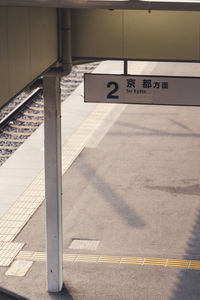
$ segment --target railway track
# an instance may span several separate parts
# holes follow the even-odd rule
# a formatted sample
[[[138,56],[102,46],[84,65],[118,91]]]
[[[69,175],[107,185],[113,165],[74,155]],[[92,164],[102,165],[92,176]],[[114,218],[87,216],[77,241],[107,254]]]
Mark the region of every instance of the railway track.
[[[6,105],[7,106],[0,110],[0,166],[21,146],[24,142],[43,122],[44,116],[43,111],[44,105],[42,89],[38,89],[34,90],[30,95],[26,96],[24,93],[19,96]],[[70,94],[74,91],[83,80],[83,76],[85,72],[91,72],[97,67],[98,63],[85,64],[87,65],[74,66],[71,73],[61,79],[61,101],[65,101]]]

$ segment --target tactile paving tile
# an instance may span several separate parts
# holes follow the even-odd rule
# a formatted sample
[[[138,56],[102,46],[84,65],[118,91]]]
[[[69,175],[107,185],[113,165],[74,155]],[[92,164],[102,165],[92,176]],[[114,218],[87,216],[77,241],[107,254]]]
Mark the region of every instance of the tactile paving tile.
[[[119,256],[99,255],[77,254],[63,254],[63,262],[68,263],[68,262],[77,263],[79,262],[84,263],[93,263],[114,264],[139,265],[143,267],[160,267],[171,268],[190,269],[200,270],[200,261],[194,260],[175,259],[159,258],[141,257]],[[21,252],[17,255],[17,259],[22,259],[34,261],[41,261],[46,262],[46,253],[42,252],[20,251]]]
[[[5,242],[0,242],[0,266],[9,266],[20,251],[24,245],[23,243],[19,243]]]
[[[16,276],[20,277],[25,276],[28,271],[31,267],[33,263],[32,261],[19,260],[15,260],[17,261],[14,261],[10,267],[6,272],[5,275],[10,276]]]

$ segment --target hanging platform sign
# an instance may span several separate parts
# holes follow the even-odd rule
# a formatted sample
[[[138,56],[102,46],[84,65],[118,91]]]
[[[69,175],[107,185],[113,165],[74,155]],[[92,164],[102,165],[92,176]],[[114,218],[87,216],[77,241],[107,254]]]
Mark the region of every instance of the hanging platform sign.
[[[139,104],[169,105],[200,106],[200,77],[180,77],[148,76],[123,75],[101,74],[84,74],[84,102],[105,103],[116,103]]]

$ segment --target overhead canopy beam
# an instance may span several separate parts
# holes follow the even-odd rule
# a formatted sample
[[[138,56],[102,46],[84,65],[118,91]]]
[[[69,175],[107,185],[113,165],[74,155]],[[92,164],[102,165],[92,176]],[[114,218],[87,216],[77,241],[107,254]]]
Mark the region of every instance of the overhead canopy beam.
[[[178,1],[164,2],[166,1],[161,2],[154,0],[153,2],[149,1],[137,0],[122,1],[116,0],[108,1],[96,0],[98,1],[88,0],[45,0],[47,1],[41,0],[0,0],[0,6],[15,6],[15,7],[19,6],[28,7],[26,6],[33,7],[45,7],[78,8],[95,8],[118,9],[125,9],[148,10],[169,10],[192,11],[200,11],[200,1],[196,0],[186,2],[182,1]]]
[[[152,11],[151,13],[143,10],[116,10],[94,9],[73,9],[71,18],[72,22],[72,55],[73,59],[87,58],[108,59],[148,60],[153,61],[167,61],[200,62],[199,42],[200,12],[196,11]]]

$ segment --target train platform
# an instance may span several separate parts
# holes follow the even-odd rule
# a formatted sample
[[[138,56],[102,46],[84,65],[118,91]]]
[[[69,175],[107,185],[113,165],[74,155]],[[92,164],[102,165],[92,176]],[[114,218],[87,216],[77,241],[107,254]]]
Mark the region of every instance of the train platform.
[[[63,132],[63,267],[64,288],[60,294],[46,292],[45,216],[42,125],[33,135],[0,169],[0,178],[4,178],[6,189],[1,188],[0,244],[0,299],[7,299],[2,293],[9,293],[8,299],[21,299],[116,300],[200,300],[200,206],[199,202],[200,190],[200,178],[199,174],[200,164],[200,136],[199,107],[186,107],[108,104],[83,104],[83,86],[81,85],[62,106]],[[133,62],[131,68],[135,74],[200,75],[200,70],[194,64],[158,63],[145,63]],[[95,72],[110,73],[121,73],[123,67],[120,62],[103,62]],[[7,194],[8,182],[12,183]]]

